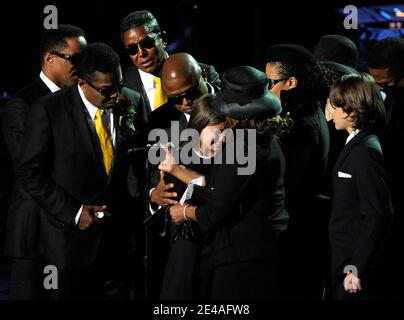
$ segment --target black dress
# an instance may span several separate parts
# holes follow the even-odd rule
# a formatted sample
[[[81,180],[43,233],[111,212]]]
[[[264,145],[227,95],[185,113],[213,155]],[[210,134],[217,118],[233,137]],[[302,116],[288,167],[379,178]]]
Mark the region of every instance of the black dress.
[[[202,237],[198,223],[187,221],[178,226],[170,221],[170,250],[165,270],[160,299],[165,300],[188,300],[202,297],[205,295],[200,291],[204,291],[201,287],[202,283],[201,278],[208,277],[205,272],[200,273],[201,262],[200,255],[207,257],[211,254],[209,246],[204,246],[202,242]],[[203,163],[200,157],[201,162],[189,165],[188,167],[204,176],[207,181],[211,168],[210,164]],[[166,183],[174,183],[174,189],[180,198],[186,189],[187,185],[174,177],[166,174]],[[210,270],[203,266],[202,269]],[[206,257],[203,261],[209,261]],[[197,205],[191,202],[192,205]]]

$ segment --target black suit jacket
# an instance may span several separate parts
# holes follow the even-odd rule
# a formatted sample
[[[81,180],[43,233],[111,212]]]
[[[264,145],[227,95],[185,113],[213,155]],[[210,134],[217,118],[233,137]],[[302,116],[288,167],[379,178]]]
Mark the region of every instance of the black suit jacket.
[[[196,212],[197,220],[203,233],[212,239],[211,243],[213,252],[213,262],[216,266],[230,263],[263,259],[272,259],[277,257],[277,234],[286,228],[288,215],[284,208],[284,191],[283,180],[285,165],[283,154],[276,138],[271,140],[267,137],[262,137],[257,140],[256,150],[253,146],[246,146],[245,152],[249,149],[250,155],[256,155],[256,171],[250,175],[240,175],[238,169],[244,166],[236,164],[214,164],[210,173],[208,186],[213,189],[212,198],[204,205],[197,207]],[[241,142],[238,147],[245,147]],[[227,159],[225,151],[223,159]]]
[[[293,120],[293,126],[289,133],[284,134],[282,138],[282,149],[285,155],[286,163],[285,181],[286,201],[286,205],[291,214],[291,222],[299,216],[306,218],[307,214],[307,207],[312,207],[313,201],[320,190],[322,181],[326,170],[329,148],[329,134],[327,124],[324,113],[316,102],[308,102],[298,106],[290,113]],[[304,211],[299,214],[291,213],[297,211]]]
[[[404,200],[402,196],[402,183],[404,180],[404,170],[403,168],[404,156],[401,152],[397,152],[397,148],[403,143],[404,139],[404,88],[392,87],[393,88],[387,87],[385,106],[387,114],[387,132],[384,138],[383,145],[384,154],[386,162],[386,168],[388,173],[393,202],[396,212],[403,212],[404,208]],[[400,220],[400,224],[402,224],[402,215],[396,215]]]
[[[26,194],[22,197],[21,194],[25,193],[20,184],[14,182],[12,197],[7,218],[7,223],[5,249],[5,254],[13,257],[26,258],[36,256],[38,249],[38,231],[39,227],[38,212],[38,207],[32,199]],[[27,119],[33,103],[38,99],[52,92],[38,76],[35,80],[16,93],[10,101],[6,104],[2,123],[2,129],[4,140],[11,158],[13,167],[14,175],[19,163]]]
[[[47,262],[62,268],[68,266],[91,266],[97,256],[100,240],[107,235],[114,235],[109,238],[110,243],[121,243],[116,247],[117,252],[122,246],[122,240],[128,238],[130,224],[125,206],[128,193],[126,186],[129,164],[123,155],[131,139],[129,132],[121,128],[122,123],[115,116],[116,139],[114,164],[109,177],[105,172],[100,146],[91,119],[87,116],[84,105],[78,91],[78,87],[74,86],[45,97],[35,102],[29,117],[26,130],[24,150],[18,171],[17,179],[29,196],[33,198],[40,207],[40,243]],[[100,228],[94,228],[84,231],[79,231],[74,221],[82,204],[105,204],[112,216],[103,223]]]
[[[124,77],[127,81],[126,86],[138,92],[142,95],[145,102],[145,108],[149,114],[152,110],[148,98],[141,80],[138,68],[135,66],[129,67],[124,73]],[[213,66],[208,65],[201,63],[199,63],[205,75],[208,82],[217,90],[220,88],[221,81],[219,75]]]
[[[11,100],[9,100],[5,107],[3,118],[2,128],[5,142],[12,158],[14,169],[17,168],[21,151],[26,121],[32,105],[36,100],[52,92],[49,89],[41,79],[38,76],[35,80],[16,93]]]
[[[179,131],[180,133],[188,127],[188,121],[183,113],[179,111],[173,106],[167,103],[160,107],[149,114],[148,119],[149,126],[149,130],[158,129],[170,130],[172,126],[172,121],[179,121]]]
[[[343,271],[348,264],[356,267],[360,278],[366,277],[368,270],[375,262],[392,218],[392,209],[389,191],[387,187],[381,147],[377,136],[361,131],[344,147],[335,165],[333,172],[333,185],[334,189],[333,206],[329,227],[329,233],[332,250],[332,274],[336,281],[344,276]]]

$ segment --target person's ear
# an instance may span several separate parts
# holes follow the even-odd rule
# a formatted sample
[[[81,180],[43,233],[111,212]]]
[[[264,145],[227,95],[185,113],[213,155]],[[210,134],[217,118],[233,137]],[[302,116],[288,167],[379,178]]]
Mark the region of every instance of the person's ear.
[[[85,90],[84,86],[85,86],[86,83],[83,79],[79,78],[78,79],[77,84],[83,89],[81,90]]]
[[[293,77],[290,77],[287,81],[289,88],[289,89],[293,89],[297,87],[298,83],[298,82],[297,78]]]
[[[349,115],[348,119],[353,123],[355,123],[357,119],[357,111],[355,110],[353,110]]]
[[[45,52],[44,59],[44,64],[52,64],[54,61],[54,55],[52,53],[48,52],[46,54]]]

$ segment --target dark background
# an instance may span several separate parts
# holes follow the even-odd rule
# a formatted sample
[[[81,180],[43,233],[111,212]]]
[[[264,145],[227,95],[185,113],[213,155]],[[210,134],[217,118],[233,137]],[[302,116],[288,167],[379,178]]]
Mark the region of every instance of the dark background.
[[[44,7],[49,4],[57,6],[58,10],[59,23],[67,23],[76,25],[84,29],[89,42],[102,41],[112,46],[121,56],[123,69],[131,64],[120,41],[119,24],[122,18],[132,11],[146,9],[155,15],[162,28],[167,31],[169,45],[184,37],[184,33],[188,32],[188,37],[175,48],[173,52],[189,52],[199,61],[214,65],[221,74],[227,67],[246,64],[263,69],[263,59],[266,49],[273,44],[291,42],[301,44],[310,49],[323,34],[336,33],[346,35],[356,42],[359,31],[343,29],[343,17],[335,10],[349,4],[360,6],[372,4],[386,4],[395,2],[382,0],[376,1],[301,1],[296,3],[286,0],[260,0],[217,1],[187,0],[157,1],[129,1],[89,2],[73,0],[67,1],[40,1],[30,5],[16,1],[2,2],[2,17],[0,21],[1,45],[1,64],[0,93],[6,91],[11,94],[32,80],[39,72],[38,43],[43,30],[43,21],[46,16],[43,12]]]

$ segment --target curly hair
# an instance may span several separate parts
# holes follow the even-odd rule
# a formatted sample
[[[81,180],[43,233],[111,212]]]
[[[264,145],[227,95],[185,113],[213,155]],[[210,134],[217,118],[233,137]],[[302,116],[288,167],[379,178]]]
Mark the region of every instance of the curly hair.
[[[257,133],[262,134],[269,134],[272,136],[276,136],[280,137],[286,132],[290,131],[293,125],[293,120],[288,116],[275,115],[274,117],[265,119],[245,119],[241,121],[241,126],[247,129],[253,129],[257,130]]]
[[[327,99],[331,84],[331,80],[335,76],[331,70],[319,64],[307,64],[280,61],[276,62],[273,62],[275,68],[282,78],[288,78],[295,77],[298,82],[296,89],[301,94],[314,100],[323,100]]]
[[[370,51],[367,58],[367,63],[368,67],[372,69],[376,69],[389,68],[391,73],[396,80],[399,80],[404,77],[404,39],[399,37],[388,37],[383,39],[374,46]]]

